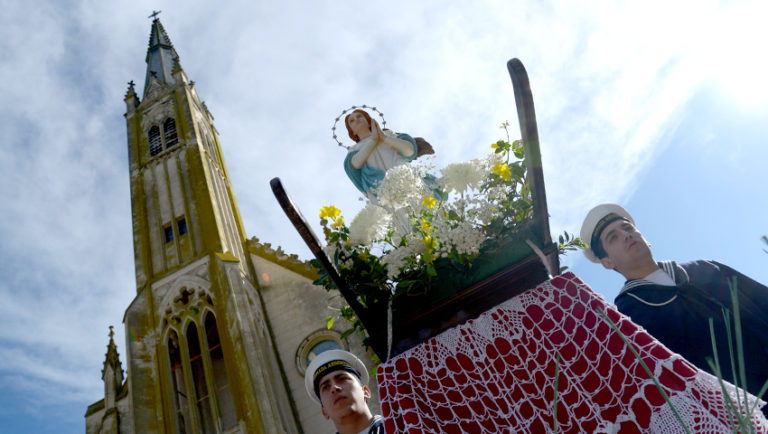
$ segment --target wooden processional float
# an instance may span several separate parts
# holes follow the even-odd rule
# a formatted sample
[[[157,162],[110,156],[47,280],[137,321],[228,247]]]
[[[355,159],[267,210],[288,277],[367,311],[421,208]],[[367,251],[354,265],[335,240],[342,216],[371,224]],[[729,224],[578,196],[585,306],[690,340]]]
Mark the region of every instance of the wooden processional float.
[[[537,254],[521,239],[515,249],[525,251],[525,256],[514,263],[494,264],[497,270],[491,275],[426,308],[422,306],[420,310],[408,318],[402,318],[393,325],[390,353],[398,354],[453,326],[472,318],[503,301],[539,284],[558,272],[559,266],[557,247],[552,241],[550,233],[539,142],[533,99],[526,70],[518,59],[512,59],[507,64],[514,90],[533,204],[532,218],[525,230],[526,239],[536,245],[541,254]],[[278,178],[274,178],[269,182],[278,201],[290,220],[312,252],[331,278],[348,304],[355,312],[370,336],[369,343],[382,362],[388,360],[391,356],[388,351],[387,303],[365,308],[359,302],[354,292],[334,268],[332,261],[323,250],[320,242]]]
[[[354,310],[369,335],[369,344],[382,362],[377,371],[379,398],[387,432],[495,433],[506,432],[746,432],[745,420],[752,425],[752,432],[768,432],[768,420],[757,410],[739,423],[727,401],[737,402],[737,389],[700,370],[672,352],[591,289],[570,271],[559,276],[558,246],[551,240],[535,110],[527,72],[518,58],[507,63],[515,97],[533,207],[531,216],[504,254],[491,258],[479,258],[479,268],[485,270],[475,282],[422,301],[415,309],[400,309],[401,315],[392,317],[391,304],[385,299],[365,307],[342,277],[277,177],[270,182],[278,202],[350,307]],[[754,408],[755,398],[741,393],[741,401]]]

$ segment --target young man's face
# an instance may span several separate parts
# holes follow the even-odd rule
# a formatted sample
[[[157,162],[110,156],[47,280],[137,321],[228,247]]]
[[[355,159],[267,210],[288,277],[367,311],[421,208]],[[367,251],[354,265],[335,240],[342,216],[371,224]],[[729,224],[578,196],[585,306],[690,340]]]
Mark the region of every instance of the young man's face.
[[[639,264],[643,264],[652,259],[652,255],[649,245],[640,232],[636,229],[632,223],[624,220],[616,220],[608,225],[601,234],[600,238],[603,248],[607,255],[601,262],[605,268],[611,269],[615,269],[624,275]]]
[[[341,370],[337,370],[323,376],[320,381],[319,386],[319,393],[322,406],[322,412],[325,417],[335,421],[350,414],[364,412],[367,407],[366,401],[370,396],[370,391],[367,386],[363,386],[355,375],[347,371]]]

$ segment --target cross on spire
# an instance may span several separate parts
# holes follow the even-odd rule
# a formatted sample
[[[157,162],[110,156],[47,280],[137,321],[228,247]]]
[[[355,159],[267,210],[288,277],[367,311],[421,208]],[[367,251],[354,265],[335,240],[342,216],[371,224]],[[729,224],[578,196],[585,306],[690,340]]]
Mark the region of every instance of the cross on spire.
[[[158,15],[162,12],[160,11],[154,11],[153,9],[153,13],[147,18],[153,18],[153,20],[156,20]]]

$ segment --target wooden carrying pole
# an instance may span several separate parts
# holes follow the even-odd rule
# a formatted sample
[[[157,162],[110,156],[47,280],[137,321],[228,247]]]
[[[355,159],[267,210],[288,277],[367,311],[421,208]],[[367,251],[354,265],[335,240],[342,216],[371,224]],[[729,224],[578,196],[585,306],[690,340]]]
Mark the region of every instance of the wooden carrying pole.
[[[325,252],[311,228],[284,188],[280,179],[276,177],[270,181],[270,185],[277,200],[289,219],[311,251],[339,290],[341,294],[360,320],[363,326],[367,330],[370,337],[370,345],[382,361],[386,360],[387,351],[386,347],[387,343],[386,328],[375,324],[370,310],[366,310],[345,280],[341,277],[330,259]]]

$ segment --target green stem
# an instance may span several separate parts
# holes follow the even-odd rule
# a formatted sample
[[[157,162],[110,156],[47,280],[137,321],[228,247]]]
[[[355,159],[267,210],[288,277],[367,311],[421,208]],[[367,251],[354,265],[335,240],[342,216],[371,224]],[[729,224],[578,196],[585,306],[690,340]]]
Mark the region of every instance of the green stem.
[[[685,423],[675,407],[657,379],[648,367],[634,347],[625,336],[618,328],[616,324],[608,317],[606,312],[601,308],[597,308],[598,313],[602,316],[619,335],[624,342],[634,355],[656,386],[680,423],[686,432],[686,433],[691,434],[690,430]]]
[[[738,415],[738,411],[735,406],[727,391],[721,372],[714,330],[714,325],[713,318],[709,318],[710,337],[714,356],[714,364],[710,358],[706,359],[712,370],[718,378],[722,393],[730,424],[733,432],[736,433],[736,427],[740,422]],[[724,318],[726,318],[726,311],[723,311]]]
[[[736,276],[733,276],[728,283],[732,302],[736,340],[737,351],[741,385],[743,389],[745,409],[748,409],[748,401],[746,375],[741,327],[740,313],[737,289]],[[748,413],[746,417],[750,417]]]

